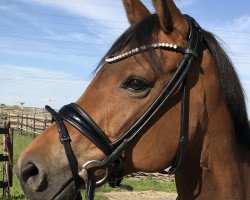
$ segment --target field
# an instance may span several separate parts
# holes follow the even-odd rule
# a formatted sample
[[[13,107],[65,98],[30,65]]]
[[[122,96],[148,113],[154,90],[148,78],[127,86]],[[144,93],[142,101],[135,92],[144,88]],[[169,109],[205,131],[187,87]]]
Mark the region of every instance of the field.
[[[146,192],[150,192],[155,195],[157,194],[151,191],[155,191],[174,192],[176,191],[175,186],[176,185],[172,182],[159,181],[151,177],[149,177],[142,181],[128,178],[125,179],[122,184],[127,185],[129,185],[133,187],[134,191],[142,191]],[[96,198],[94,199],[99,200],[103,200],[114,199],[111,195],[119,196],[119,194],[124,195],[124,194],[128,194],[131,192],[128,192],[124,189],[119,188],[115,189],[110,188],[108,185],[105,185],[100,188],[97,189]],[[32,140],[32,135],[22,135],[16,132],[14,135],[14,164],[15,164],[22,149],[24,149]],[[14,175],[13,186],[11,189],[11,200],[13,199],[20,200],[24,200],[26,199],[23,193],[17,178],[15,174]],[[122,197],[119,199],[128,199],[123,197]],[[84,196],[84,191],[82,195]]]

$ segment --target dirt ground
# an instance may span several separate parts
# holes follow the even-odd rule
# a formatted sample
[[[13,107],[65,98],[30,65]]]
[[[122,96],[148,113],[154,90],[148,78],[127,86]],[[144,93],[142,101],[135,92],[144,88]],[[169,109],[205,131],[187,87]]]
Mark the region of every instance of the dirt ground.
[[[136,191],[130,192],[126,191],[128,192],[114,192],[106,193],[105,196],[106,196],[110,199],[108,200],[176,200],[177,194],[175,193],[160,192],[150,191],[134,192]]]
[[[105,196],[109,198],[109,200],[176,200],[177,194],[175,193],[164,192],[154,191],[143,191],[137,192],[139,191],[135,191],[129,192],[131,191],[127,191],[125,192],[110,192],[105,194]],[[174,181],[174,177],[165,174],[165,175],[158,173],[152,173],[150,174],[146,173],[141,172],[133,174],[132,174],[126,177],[132,180],[144,180],[148,177],[154,178],[161,181],[172,182]]]

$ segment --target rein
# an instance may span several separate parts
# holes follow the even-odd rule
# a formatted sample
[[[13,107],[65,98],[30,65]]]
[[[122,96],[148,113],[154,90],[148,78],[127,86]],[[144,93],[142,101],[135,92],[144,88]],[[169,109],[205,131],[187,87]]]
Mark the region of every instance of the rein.
[[[95,188],[108,180],[111,187],[115,187],[119,186],[123,177],[123,159],[122,154],[134,140],[143,131],[141,131],[153,118],[156,114],[167,102],[177,88],[182,84],[181,116],[180,123],[180,135],[179,144],[175,159],[168,173],[172,174],[176,172],[180,165],[185,151],[185,146],[187,138],[188,122],[188,89],[186,81],[187,74],[193,63],[197,57],[201,50],[202,44],[202,30],[193,18],[186,16],[189,23],[189,29],[188,46],[186,49],[173,44],[163,43],[157,43],[134,49],[117,56],[113,56],[104,60],[109,63],[114,63],[136,54],[141,53],[150,49],[161,49],[179,52],[184,55],[182,60],[177,70],[167,85],[142,116],[124,133],[122,137],[112,143],[105,133],[101,129],[84,110],[74,103],[64,106],[57,112],[48,106],[45,107],[52,117],[57,125],[58,130],[61,143],[63,144],[75,184],[76,190],[79,190],[84,183],[86,184],[86,199],[90,200],[94,199]],[[72,126],[93,143],[106,155],[105,159],[101,161],[93,160],[89,161],[83,165],[80,171],[78,169],[78,163],[70,144],[71,140],[63,120],[67,121]],[[93,176],[94,172],[100,169],[105,170],[105,176],[100,180],[96,181]],[[80,192],[78,192],[76,198],[77,199],[81,199]]]

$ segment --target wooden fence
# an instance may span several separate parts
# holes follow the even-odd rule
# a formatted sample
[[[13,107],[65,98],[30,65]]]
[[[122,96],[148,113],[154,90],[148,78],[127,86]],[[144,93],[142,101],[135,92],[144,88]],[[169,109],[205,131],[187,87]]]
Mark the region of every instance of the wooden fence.
[[[4,135],[2,137],[1,149],[2,149],[0,156],[0,161],[2,165],[2,179],[0,182],[0,188],[3,188],[3,199],[9,199],[10,193],[10,187],[12,187],[13,173],[13,128],[10,128],[10,124],[9,122],[4,124],[3,128],[0,128],[0,134]]]
[[[0,105],[0,113],[16,114],[20,114],[20,113],[32,115],[45,116],[49,116],[49,114],[44,108],[28,107],[12,106],[10,106]]]
[[[51,118],[50,114],[45,111],[45,109],[31,108],[22,108],[16,107],[18,108],[6,107],[0,107],[0,126],[9,121],[12,129],[13,128],[21,132],[21,134],[26,133],[31,133],[35,138],[35,135],[40,133],[48,127],[51,123]]]
[[[12,186],[13,164],[13,134],[14,130],[20,131],[21,134],[32,134],[35,139],[35,135],[41,133],[45,129],[51,124],[51,118],[50,114],[45,111],[45,109],[31,108],[23,107],[21,108],[17,106],[13,107],[4,106],[0,105],[0,133],[2,141],[0,141],[0,188],[3,188],[3,197],[0,199],[9,199],[10,195],[10,187]]]

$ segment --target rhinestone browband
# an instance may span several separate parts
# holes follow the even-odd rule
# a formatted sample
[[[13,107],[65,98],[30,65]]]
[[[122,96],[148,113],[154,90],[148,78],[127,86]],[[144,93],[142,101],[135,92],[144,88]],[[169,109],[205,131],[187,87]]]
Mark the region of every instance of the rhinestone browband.
[[[105,60],[108,63],[113,63],[127,58],[131,56],[135,55],[139,53],[141,53],[150,49],[160,49],[176,51],[178,52],[185,53],[185,51],[182,47],[175,45],[177,44],[165,43],[152,43],[154,44],[144,46],[137,48],[131,49],[133,50],[128,51],[116,56],[106,57]]]

